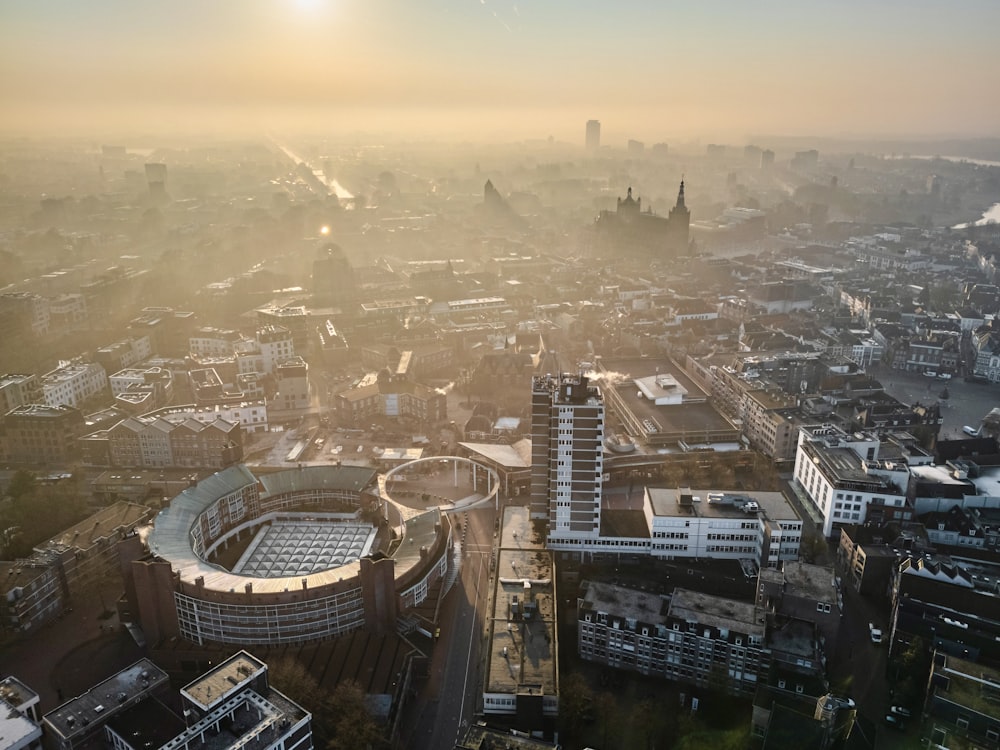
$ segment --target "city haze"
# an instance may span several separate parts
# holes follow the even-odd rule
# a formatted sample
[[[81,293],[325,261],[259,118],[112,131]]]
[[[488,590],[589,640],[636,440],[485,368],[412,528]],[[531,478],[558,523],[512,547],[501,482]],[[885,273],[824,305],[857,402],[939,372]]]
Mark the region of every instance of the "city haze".
[[[273,128],[307,132],[375,131],[422,137],[498,140],[534,136],[578,140],[581,120],[601,117],[606,142],[627,137],[709,139],[759,133],[814,135],[981,135],[995,133],[1000,122],[1000,102],[989,96],[998,59],[991,32],[1000,22],[1000,5],[984,0],[957,3],[766,2],[753,4],[724,0],[702,3],[516,3],[481,0],[423,2],[339,0],[179,2],[141,5],[111,0],[86,5],[54,0],[7,5],[0,37],[4,131],[17,134],[144,132],[251,133]]]

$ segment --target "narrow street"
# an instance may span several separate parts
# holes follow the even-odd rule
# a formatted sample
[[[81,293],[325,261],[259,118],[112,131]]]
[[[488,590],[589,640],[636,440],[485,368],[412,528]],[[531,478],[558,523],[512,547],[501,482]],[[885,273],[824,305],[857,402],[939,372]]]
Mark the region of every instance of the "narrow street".
[[[408,750],[436,750],[453,747],[457,738],[480,712],[483,680],[482,663],[490,584],[489,560],[493,547],[495,511],[491,506],[461,514],[463,549],[462,569],[459,578],[442,603],[439,619],[441,636],[434,645],[427,682],[418,688],[419,693],[412,706],[412,724],[404,723],[404,747]]]

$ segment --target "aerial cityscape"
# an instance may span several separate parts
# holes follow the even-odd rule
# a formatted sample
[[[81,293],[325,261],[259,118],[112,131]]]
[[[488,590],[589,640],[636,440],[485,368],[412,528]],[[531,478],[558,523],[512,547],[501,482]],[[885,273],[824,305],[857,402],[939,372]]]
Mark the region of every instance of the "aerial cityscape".
[[[622,4],[288,0],[78,4],[55,0],[5,8],[0,43],[0,464],[0,749],[561,750],[1000,749],[1000,101],[994,96],[1000,4],[788,3]]]

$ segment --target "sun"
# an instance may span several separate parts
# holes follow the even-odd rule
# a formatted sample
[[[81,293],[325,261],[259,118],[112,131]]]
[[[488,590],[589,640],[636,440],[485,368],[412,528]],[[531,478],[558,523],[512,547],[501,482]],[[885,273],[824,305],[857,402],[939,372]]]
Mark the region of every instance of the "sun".
[[[294,0],[294,3],[297,9],[304,12],[313,12],[318,10],[325,5],[325,0]]]

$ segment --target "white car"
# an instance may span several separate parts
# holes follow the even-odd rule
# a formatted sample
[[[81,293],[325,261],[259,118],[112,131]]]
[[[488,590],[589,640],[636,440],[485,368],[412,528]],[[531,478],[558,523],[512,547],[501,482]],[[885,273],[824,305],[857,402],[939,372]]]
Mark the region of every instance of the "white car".
[[[880,644],[882,641],[882,631],[875,627],[873,623],[869,623],[870,636],[872,643],[876,644]]]

